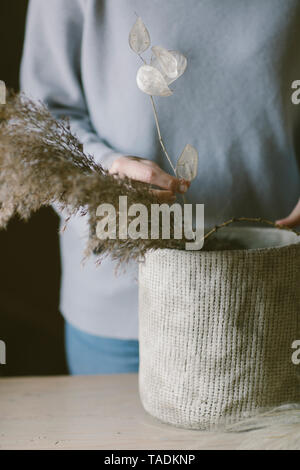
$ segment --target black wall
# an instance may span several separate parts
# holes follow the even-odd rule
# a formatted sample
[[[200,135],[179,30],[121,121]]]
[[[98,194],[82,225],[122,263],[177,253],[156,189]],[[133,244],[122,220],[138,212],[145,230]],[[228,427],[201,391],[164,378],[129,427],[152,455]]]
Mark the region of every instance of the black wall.
[[[15,219],[9,223],[7,230],[0,230],[0,339],[6,342],[6,365],[0,365],[0,375],[41,375],[66,373],[63,340],[63,320],[58,310],[60,275],[60,267],[58,229],[58,217],[52,209],[46,208],[35,214],[28,223]],[[19,90],[19,68],[22,52],[27,4],[27,0],[0,0],[0,79],[5,81],[7,87]]]

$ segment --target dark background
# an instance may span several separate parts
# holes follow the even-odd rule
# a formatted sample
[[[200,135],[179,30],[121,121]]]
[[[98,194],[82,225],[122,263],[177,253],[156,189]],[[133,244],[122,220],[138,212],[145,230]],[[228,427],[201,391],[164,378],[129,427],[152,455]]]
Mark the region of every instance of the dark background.
[[[0,230],[0,339],[6,342],[6,365],[0,365],[0,376],[23,375],[42,375],[66,373],[63,336],[63,320],[58,310],[60,277],[60,266],[58,228],[59,218],[51,208],[45,208],[37,213],[26,223],[16,219],[10,222],[6,230]],[[19,89],[19,68],[22,54],[27,4],[27,0],[0,0],[0,79],[5,81],[7,88]]]

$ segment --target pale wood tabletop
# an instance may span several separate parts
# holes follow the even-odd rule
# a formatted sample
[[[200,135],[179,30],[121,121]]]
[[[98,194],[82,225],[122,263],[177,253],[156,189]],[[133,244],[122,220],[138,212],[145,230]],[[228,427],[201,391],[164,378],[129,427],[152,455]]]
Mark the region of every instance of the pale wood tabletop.
[[[276,429],[263,429],[240,433],[222,433],[204,432],[181,429],[161,423],[150,416],[143,410],[138,394],[138,379],[136,374],[105,376],[72,376],[21,378],[0,378],[0,449],[106,449],[110,450],[123,449],[167,450],[226,449],[255,449],[300,448],[300,425],[280,426]]]

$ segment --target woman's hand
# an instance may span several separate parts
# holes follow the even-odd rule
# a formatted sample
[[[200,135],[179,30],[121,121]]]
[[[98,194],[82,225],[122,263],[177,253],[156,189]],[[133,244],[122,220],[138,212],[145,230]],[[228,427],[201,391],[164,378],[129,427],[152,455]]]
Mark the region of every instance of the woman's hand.
[[[281,225],[285,225],[289,227],[294,227],[300,225],[300,198],[297,204],[293,210],[286,218],[279,220],[276,221],[276,224]]]
[[[126,176],[133,179],[156,186],[163,189],[152,189],[151,191],[156,195],[160,202],[174,202],[176,198],[175,193],[177,192],[183,194],[186,192],[189,187],[190,183],[189,181],[177,178],[165,172],[153,161],[133,156],[123,156],[116,159],[112,165],[109,171],[112,174],[118,174],[118,176],[122,177]]]

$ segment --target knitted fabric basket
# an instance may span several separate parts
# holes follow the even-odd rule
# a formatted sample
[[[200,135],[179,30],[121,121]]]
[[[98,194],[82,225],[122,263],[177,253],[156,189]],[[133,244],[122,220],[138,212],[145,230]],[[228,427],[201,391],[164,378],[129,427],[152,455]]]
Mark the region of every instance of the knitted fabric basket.
[[[139,268],[139,317],[140,361],[139,379],[140,397],[145,410],[158,419],[177,426],[196,429],[211,429],[249,417],[261,411],[287,403],[300,403],[299,367],[292,362],[292,343],[300,338],[300,243],[296,234],[278,229],[244,227],[238,228],[227,227],[218,233],[219,239],[237,240],[248,248],[228,251],[185,251],[164,249],[149,252]]]

